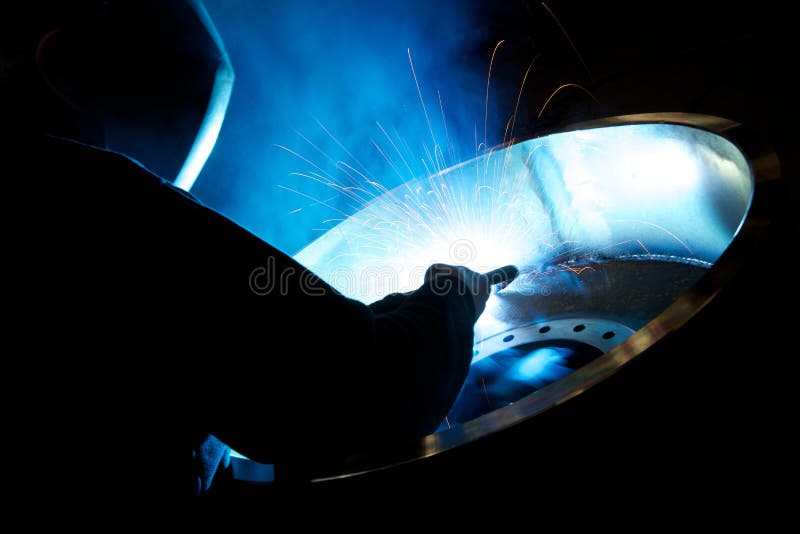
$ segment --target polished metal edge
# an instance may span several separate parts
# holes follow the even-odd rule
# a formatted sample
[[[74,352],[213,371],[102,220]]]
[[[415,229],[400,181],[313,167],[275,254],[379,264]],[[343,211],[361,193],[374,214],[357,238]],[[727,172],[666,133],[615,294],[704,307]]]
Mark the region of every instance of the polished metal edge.
[[[604,354],[571,374],[512,404],[479,417],[455,428],[427,436],[411,444],[406,444],[390,451],[373,451],[351,456],[338,465],[329,467],[324,474],[320,473],[312,482],[329,481],[381,470],[433,456],[529,420],[539,414],[571,399],[613,375],[625,365],[648,350],[670,333],[680,328],[700,312],[735,275],[748,249],[741,242],[761,238],[769,223],[763,214],[755,214],[749,208],[741,226],[724,253],[701,279],[654,319]],[[691,127],[715,133],[734,143],[749,161],[754,182],[754,188],[750,208],[759,198],[759,184],[780,178],[780,165],[774,150],[739,123],[720,117],[702,114],[663,112],[615,116],[578,123],[541,133],[537,137],[561,132],[636,124],[672,124]]]

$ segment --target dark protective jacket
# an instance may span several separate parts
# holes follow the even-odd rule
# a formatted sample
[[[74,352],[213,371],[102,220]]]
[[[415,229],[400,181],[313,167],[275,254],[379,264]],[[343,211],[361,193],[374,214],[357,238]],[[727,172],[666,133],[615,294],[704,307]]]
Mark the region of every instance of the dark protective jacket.
[[[14,328],[23,342],[19,356],[31,401],[50,400],[33,418],[37,430],[28,434],[34,446],[60,452],[55,461],[76,470],[75,476],[96,477],[108,488],[148,479],[159,492],[185,489],[187,479],[193,492],[206,489],[211,476],[198,458],[212,435],[241,453],[261,462],[302,466],[309,471],[332,459],[433,432],[457,395],[469,369],[475,313],[472,299],[453,284],[443,293],[425,285],[409,296],[393,296],[370,306],[342,296],[287,255],[124,156],[66,140],[46,137],[4,141],[8,204],[20,212],[19,228],[6,228],[13,252],[7,256]]]

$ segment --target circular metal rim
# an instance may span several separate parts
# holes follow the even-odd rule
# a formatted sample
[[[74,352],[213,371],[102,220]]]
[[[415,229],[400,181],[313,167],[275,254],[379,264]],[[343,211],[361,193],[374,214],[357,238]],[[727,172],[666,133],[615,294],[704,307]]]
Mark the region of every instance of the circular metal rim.
[[[775,151],[736,122],[715,115],[663,112],[615,116],[569,125],[542,133],[538,137],[568,131],[636,124],[672,124],[692,127],[722,136],[736,145],[747,159],[754,182],[753,195],[741,225],[723,254],[702,278],[647,324],[599,357],[567,376],[510,405],[493,411],[452,429],[428,435],[414,442],[398,446],[395,450],[376,450],[354,455],[313,478],[312,482],[330,481],[382,470],[436,455],[529,420],[539,414],[571,399],[614,374],[625,365],[645,352],[670,333],[680,328],[700,312],[735,275],[749,248],[742,244],[759,239],[765,232],[769,222],[764,216],[754,213],[752,207],[759,197],[759,184],[780,178],[780,167]]]
[[[474,355],[488,357],[506,349],[529,343],[544,341],[566,340],[580,342],[596,348],[604,353],[610,350],[618,344],[623,335],[627,338],[636,331],[620,322],[603,318],[582,315],[573,317],[556,317],[503,331],[486,338],[476,345],[480,353]],[[614,336],[607,338],[602,337],[607,332],[614,332]],[[473,363],[483,358],[473,359]],[[584,328],[575,329],[580,326]]]

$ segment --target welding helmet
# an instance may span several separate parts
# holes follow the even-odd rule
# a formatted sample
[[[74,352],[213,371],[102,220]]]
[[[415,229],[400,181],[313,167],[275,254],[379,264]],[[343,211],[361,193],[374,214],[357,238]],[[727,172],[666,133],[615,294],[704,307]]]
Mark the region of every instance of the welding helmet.
[[[200,0],[82,0],[70,2],[44,0],[21,7],[28,10],[19,20],[24,27],[25,16],[35,26],[17,40],[30,39],[28,50],[35,50],[37,67],[48,85],[82,117],[91,117],[100,130],[91,143],[129,156],[160,176],[186,189],[190,187],[204,164],[216,140],[230,97],[234,77],[232,68],[220,38]]]

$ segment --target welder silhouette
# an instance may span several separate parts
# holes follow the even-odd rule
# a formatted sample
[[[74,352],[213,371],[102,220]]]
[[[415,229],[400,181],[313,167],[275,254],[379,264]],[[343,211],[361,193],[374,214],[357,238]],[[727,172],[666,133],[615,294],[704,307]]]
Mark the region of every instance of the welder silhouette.
[[[234,76],[199,2],[122,1],[34,1],[4,11],[0,24],[0,105],[6,198],[26,215],[23,231],[15,231],[8,263],[20,296],[9,301],[21,333],[36,328],[23,342],[30,350],[24,364],[34,384],[29,394],[53,401],[33,418],[48,437],[34,439],[98,488],[119,489],[147,480],[149,491],[205,493],[221,483],[230,447],[254,459],[303,472],[328,459],[433,432],[457,395],[470,365],[474,323],[489,294],[489,279],[466,269],[441,266],[428,270],[426,283],[410,294],[392,296],[370,306],[345,298],[289,257],[173,185],[172,181],[198,172],[205,155],[201,149],[209,134],[209,113],[223,111]],[[267,292],[254,289],[254,276],[268,267],[285,282]]]

